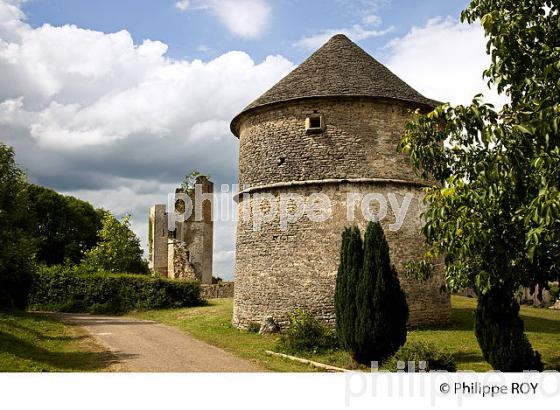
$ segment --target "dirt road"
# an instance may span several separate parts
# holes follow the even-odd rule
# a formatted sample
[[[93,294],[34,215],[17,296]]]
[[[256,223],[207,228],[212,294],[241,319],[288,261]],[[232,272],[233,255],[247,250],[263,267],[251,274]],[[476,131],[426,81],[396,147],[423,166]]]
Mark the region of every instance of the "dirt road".
[[[56,314],[57,318],[69,323],[81,326],[88,330],[95,339],[114,354],[118,363],[116,368],[120,371],[135,372],[257,372],[263,370],[256,365],[194,338],[176,329],[155,322],[119,317],[89,315],[85,314]]]

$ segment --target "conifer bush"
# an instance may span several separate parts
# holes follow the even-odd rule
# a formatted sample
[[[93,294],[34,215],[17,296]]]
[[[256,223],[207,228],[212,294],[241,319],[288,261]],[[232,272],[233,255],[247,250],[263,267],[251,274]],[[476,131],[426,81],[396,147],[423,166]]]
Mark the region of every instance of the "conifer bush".
[[[355,344],[357,311],[356,308],[356,295],[357,283],[361,275],[363,260],[363,245],[360,232],[357,226],[343,230],[340,257],[340,261],[336,281],[335,295],[336,331],[340,345],[347,350],[351,351]]]
[[[337,333],[341,345],[351,352],[356,361],[367,364],[372,361],[383,361],[395,353],[406,342],[406,325],[408,318],[408,306],[394,267],[390,264],[389,248],[382,228],[379,222],[370,222],[368,226],[362,243],[358,227],[346,229],[343,234],[340,263],[338,273],[335,294],[335,306],[337,318]]]
[[[519,372],[533,370],[539,371],[543,370],[540,354],[532,349],[530,342],[524,332],[524,324],[519,315],[519,304],[511,297],[511,293],[496,287],[483,295],[479,295],[475,318],[475,333],[485,359],[494,369],[506,372]]]

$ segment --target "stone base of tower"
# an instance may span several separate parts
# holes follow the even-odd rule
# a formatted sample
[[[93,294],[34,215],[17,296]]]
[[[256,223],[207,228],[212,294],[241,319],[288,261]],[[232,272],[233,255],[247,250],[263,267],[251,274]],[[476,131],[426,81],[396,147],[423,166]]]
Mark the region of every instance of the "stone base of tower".
[[[363,232],[367,224],[358,202],[354,208],[354,221],[348,221],[349,195],[356,197],[374,193],[388,198],[391,194],[400,206],[409,197],[410,203],[401,226],[396,230],[397,219],[387,199],[388,211],[386,217],[381,220],[390,248],[391,260],[399,273],[401,284],[406,294],[410,313],[409,326],[445,325],[449,323],[451,311],[449,294],[441,292],[442,279],[438,274],[424,283],[405,277],[401,274],[406,263],[413,260],[419,260],[425,252],[424,239],[420,232],[420,215],[423,209],[423,192],[420,187],[393,182],[360,182],[298,184],[293,186],[275,187],[261,191],[273,195],[275,206],[280,206],[282,196],[293,192],[306,198],[315,193],[325,194],[330,200],[331,217],[323,222],[314,222],[303,216],[295,223],[288,223],[285,230],[281,228],[279,216],[255,229],[253,218],[247,216],[246,212],[255,210],[257,206],[263,209],[263,202],[255,196],[241,198],[239,206],[240,217],[238,221],[233,322],[235,327],[246,328],[253,323],[261,323],[265,317],[270,316],[283,328],[288,324],[288,314],[298,307],[307,310],[321,321],[335,325],[334,295],[342,232],[346,226],[358,225]],[[371,201],[369,211],[373,214],[380,213],[379,201]]]

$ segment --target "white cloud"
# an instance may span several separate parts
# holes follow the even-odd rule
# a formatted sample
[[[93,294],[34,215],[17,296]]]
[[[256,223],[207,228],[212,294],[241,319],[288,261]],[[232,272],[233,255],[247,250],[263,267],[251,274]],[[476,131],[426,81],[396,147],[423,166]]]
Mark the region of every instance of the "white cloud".
[[[250,38],[255,38],[261,35],[267,27],[270,15],[271,8],[265,0],[208,0],[208,4],[212,10],[232,33],[241,37]]]
[[[388,28],[379,30],[375,29],[368,29],[363,27],[362,25],[356,24],[349,28],[333,29],[324,30],[316,34],[304,37],[294,43],[294,46],[310,50],[315,50],[321,46],[333,36],[336,34],[344,34],[354,41],[361,41],[370,38],[383,36],[394,30],[392,26]]]
[[[218,18],[221,23],[232,33],[237,36],[244,38],[256,38],[262,35],[267,29],[270,18],[271,8],[267,0],[193,0],[192,2],[184,0],[176,3],[176,8],[182,11],[189,9],[194,10],[205,10],[209,11]]]
[[[426,96],[444,102],[450,102],[454,104],[467,104],[471,101],[473,96],[481,92],[485,94],[486,100],[500,106],[504,104],[506,100],[505,96],[498,95],[496,91],[487,89],[486,81],[482,77],[482,73],[490,64],[490,57],[485,53],[486,47],[486,41],[483,29],[478,25],[467,25],[450,18],[435,18],[428,21],[424,27],[414,27],[403,37],[392,40],[386,47],[389,53],[386,65],[394,72],[413,87]]]
[[[375,26],[379,26],[382,22],[382,21],[381,17],[375,14],[366,14],[362,19],[363,23],[368,25]]]
[[[17,161],[24,166],[33,181],[92,201],[117,213],[133,212],[133,225],[144,240],[147,210],[154,202],[165,202],[166,196],[187,172],[195,169],[211,175],[217,183],[235,183],[237,178],[237,142],[229,130],[229,121],[247,104],[275,83],[293,68],[293,64],[281,56],[271,56],[256,64],[245,52],[232,51],[206,62],[199,60],[175,60],[166,56],[167,44],[149,40],[136,45],[128,31],[108,33],[82,29],[72,25],[31,27],[16,4],[0,0],[0,139],[16,148]],[[225,239],[218,247],[225,256],[234,250],[233,238],[234,226],[217,224],[215,228]],[[231,273],[234,261],[230,257],[220,270],[226,274]]]
[[[102,145],[140,133],[162,136],[183,134],[198,123],[205,123],[211,120],[228,121],[243,104],[247,103],[293,67],[284,57],[272,56],[257,65],[245,52],[229,52],[209,62],[166,59],[167,46],[161,42],[148,40],[136,46],[127,30],[109,34],[69,26],[55,27],[46,25],[33,30],[27,26],[20,42],[0,42],[0,100],[19,100],[18,114],[35,118],[28,126],[32,135],[42,147],[77,148],[89,145]],[[219,135],[227,134],[227,127],[221,127]]]
[[[354,24],[348,27],[331,29],[325,29],[313,34],[303,37],[294,43],[294,46],[308,50],[313,51],[320,47],[332,37],[337,34],[344,34],[354,41],[360,41],[375,37],[381,37],[395,30],[393,26],[383,29],[379,28],[383,21],[377,12],[391,0],[361,0],[357,1],[343,0],[338,0],[353,16],[359,18],[362,24]]]
[[[180,10],[183,11],[187,10],[189,8],[190,2],[189,0],[180,0],[175,3],[175,7]]]

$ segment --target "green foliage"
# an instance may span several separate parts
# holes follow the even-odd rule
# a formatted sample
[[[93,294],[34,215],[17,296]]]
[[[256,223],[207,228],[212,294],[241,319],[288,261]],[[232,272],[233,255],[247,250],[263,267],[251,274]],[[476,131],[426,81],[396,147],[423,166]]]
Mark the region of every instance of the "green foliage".
[[[543,371],[540,353],[534,351],[524,332],[524,323],[519,317],[519,305],[508,293],[498,288],[494,288],[489,292],[479,297],[475,317],[475,333],[484,357],[494,369],[506,372],[519,372],[531,370]]]
[[[559,135],[560,115],[560,43],[559,6],[557,2],[528,0],[474,0],[462,14],[462,20],[471,23],[480,19],[488,39],[488,50],[493,62],[484,73],[488,81],[511,99],[499,112],[476,96],[470,105],[452,107],[446,104],[408,124],[400,148],[409,154],[414,167],[426,177],[434,177],[441,184],[428,189],[424,233],[436,254],[445,255],[447,284],[450,288],[471,287],[481,294],[486,293],[494,286],[511,289],[536,283],[544,284],[559,277],[560,267],[560,143]]]
[[[114,273],[120,273],[127,272],[132,273],[147,274],[149,271],[146,261],[142,259],[143,252],[140,246],[140,242],[134,233],[130,228],[130,217],[126,216],[120,221],[106,211],[103,217],[103,226],[98,235],[100,240],[99,244],[94,248],[87,252],[83,263],[85,269],[98,270],[102,270]]]
[[[29,308],[36,310],[71,312],[108,313],[123,313],[133,310],[139,310],[186,307],[199,305],[201,301],[200,294],[200,285],[196,282],[174,281],[142,275],[99,273],[81,273],[80,267],[51,266],[42,268],[33,276],[33,283],[29,297]]]
[[[186,175],[181,183],[181,188],[186,192],[192,191],[194,188],[198,178],[200,177],[204,177],[205,175],[197,171],[191,171],[190,173]]]
[[[420,371],[420,362],[424,362],[424,367],[421,371],[439,371],[456,372],[457,368],[455,361],[452,355],[441,351],[433,343],[421,342],[409,342],[402,347],[391,357],[383,364],[383,369],[394,372],[400,370],[409,371],[409,362],[414,362],[415,371]],[[398,367],[398,362],[405,362],[405,369],[399,369]]]
[[[358,285],[356,297],[357,303],[357,315],[355,357],[358,362],[369,363],[373,360],[382,361],[396,352],[406,341],[406,325],[408,318],[408,308],[405,296],[394,268],[391,264],[389,256],[389,248],[380,222],[369,222],[364,238],[364,259],[363,272]]]
[[[517,288],[538,284],[544,289],[550,281],[557,280],[560,272],[560,94],[560,7],[558,2],[546,0],[473,0],[462,14],[462,20],[471,23],[480,20],[488,39],[487,51],[493,61],[484,74],[488,82],[510,99],[500,111],[482,101],[481,95],[476,95],[470,105],[453,107],[445,104],[407,124],[399,149],[409,154],[413,166],[426,178],[434,178],[439,184],[427,189],[424,233],[433,250],[433,256],[443,256],[445,260],[445,277],[448,288],[455,290],[470,287],[484,300],[498,288],[508,302]],[[492,362],[501,368],[512,368],[501,355],[519,356],[509,345],[511,340],[503,337],[478,337]],[[504,328],[528,351],[513,316],[504,323]],[[481,320],[479,326],[492,326],[491,320]],[[489,348],[498,351],[498,359],[489,354]],[[478,335],[485,335],[481,327]],[[487,299],[488,310],[492,301]],[[509,310],[516,315],[516,309]]]
[[[290,323],[288,329],[283,333],[278,341],[278,346],[280,350],[296,353],[299,352],[311,352],[316,353],[337,347],[337,341],[333,331],[317,320],[310,312],[301,309],[297,309],[289,315],[289,319]]]
[[[252,322],[248,324],[247,331],[251,333],[258,333],[260,330],[260,324],[256,322]]]
[[[359,280],[362,274],[363,258],[363,244],[360,232],[357,226],[351,228],[347,228],[343,231],[339,265],[336,279],[335,296],[336,328],[336,332],[340,345],[347,350],[351,350],[355,345],[357,309],[356,306],[356,293]]]
[[[27,188],[29,195],[29,212],[32,224],[29,235],[33,237],[37,250],[37,262],[49,265],[68,263],[75,264],[80,263],[86,252],[95,246],[98,242],[98,232],[102,226],[102,211],[96,209],[90,204],[70,196],[65,196],[45,187],[29,184]]]
[[[388,245],[382,228],[379,222],[369,222],[362,245],[359,228],[346,229],[343,233],[341,256],[335,292],[335,305],[337,317],[337,332],[341,345],[351,352],[356,361],[367,364],[374,360],[382,361],[397,351],[406,342],[406,325],[408,318],[408,307],[396,273],[390,262]]]
[[[30,274],[34,271],[34,249],[33,244],[26,234],[30,228],[30,222],[28,216],[28,199],[24,172],[16,165],[12,148],[0,143],[0,309],[25,308],[31,278]]]

